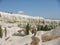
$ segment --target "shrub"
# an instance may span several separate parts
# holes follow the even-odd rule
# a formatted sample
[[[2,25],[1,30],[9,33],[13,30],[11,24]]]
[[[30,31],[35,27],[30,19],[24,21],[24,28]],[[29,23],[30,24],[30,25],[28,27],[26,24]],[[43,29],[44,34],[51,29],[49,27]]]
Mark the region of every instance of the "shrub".
[[[29,35],[29,31],[30,29],[29,22],[26,26],[26,35]]]
[[[48,30],[48,26],[46,25],[45,24],[44,31],[47,31]]]
[[[44,28],[45,27],[41,26],[41,30],[44,30]]]
[[[3,35],[1,25],[0,28],[0,37],[1,39]]]
[[[43,26],[38,26],[37,29],[37,31],[48,31],[52,29],[47,27],[49,26],[45,25],[46,26],[41,25]]]

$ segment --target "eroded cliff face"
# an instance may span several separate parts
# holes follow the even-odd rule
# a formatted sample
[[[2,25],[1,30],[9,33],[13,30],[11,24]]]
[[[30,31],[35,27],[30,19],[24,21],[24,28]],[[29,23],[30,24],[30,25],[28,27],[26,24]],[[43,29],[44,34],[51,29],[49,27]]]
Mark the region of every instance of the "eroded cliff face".
[[[58,25],[58,24],[60,21],[60,20],[56,20],[46,19],[42,17],[39,17],[35,16],[37,17],[29,16],[24,14],[14,13],[4,12],[0,12],[0,21],[5,22],[12,23],[16,23],[25,24],[30,23],[32,26],[32,24],[35,25],[39,24],[42,25]],[[44,22],[44,23],[43,24],[43,22]]]

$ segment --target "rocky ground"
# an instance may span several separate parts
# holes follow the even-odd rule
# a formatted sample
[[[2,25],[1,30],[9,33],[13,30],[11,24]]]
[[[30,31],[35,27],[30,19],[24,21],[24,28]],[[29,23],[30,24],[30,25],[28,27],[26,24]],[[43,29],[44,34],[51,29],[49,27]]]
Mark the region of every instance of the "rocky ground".
[[[23,37],[20,36],[10,36],[5,38],[5,37],[3,38],[2,39],[0,38],[0,45],[30,45],[31,42],[32,40],[31,37],[33,36],[33,34],[31,34]],[[40,39],[39,45],[60,45],[60,38],[57,38],[49,41],[50,41],[42,42],[41,36],[43,34],[59,35],[60,36],[59,34],[60,34],[60,26],[55,29],[53,29],[53,31],[45,32],[42,33],[42,32],[38,32],[36,37],[38,37]],[[15,29],[15,28],[14,28]],[[11,31],[12,31],[12,30]],[[6,38],[7,38],[7,39]],[[6,40],[5,40],[6,39]]]

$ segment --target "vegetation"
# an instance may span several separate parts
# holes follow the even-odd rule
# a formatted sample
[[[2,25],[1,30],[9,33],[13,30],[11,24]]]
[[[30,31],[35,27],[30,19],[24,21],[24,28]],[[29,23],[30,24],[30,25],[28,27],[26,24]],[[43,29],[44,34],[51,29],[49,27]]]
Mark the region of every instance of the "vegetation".
[[[29,31],[30,29],[29,22],[26,27],[26,35],[29,35]]]
[[[37,26],[37,31],[48,31],[52,29],[47,27],[49,26],[45,25],[46,26],[41,25],[43,26]]]
[[[40,30],[44,30],[44,28],[45,27],[41,26]]]
[[[0,28],[0,37],[1,39],[3,35],[1,25]]]
[[[47,25],[46,24],[43,30],[45,31],[48,31],[49,30]]]
[[[5,38],[7,35],[7,31],[5,26]]]

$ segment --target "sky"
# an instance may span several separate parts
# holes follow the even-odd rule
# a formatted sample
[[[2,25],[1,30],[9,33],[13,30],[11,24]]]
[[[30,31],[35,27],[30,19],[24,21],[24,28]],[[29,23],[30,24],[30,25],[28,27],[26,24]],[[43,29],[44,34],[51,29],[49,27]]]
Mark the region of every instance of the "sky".
[[[26,14],[32,16],[38,16],[46,18],[56,19],[60,19],[60,0],[0,0],[0,11],[14,12],[18,12]]]

